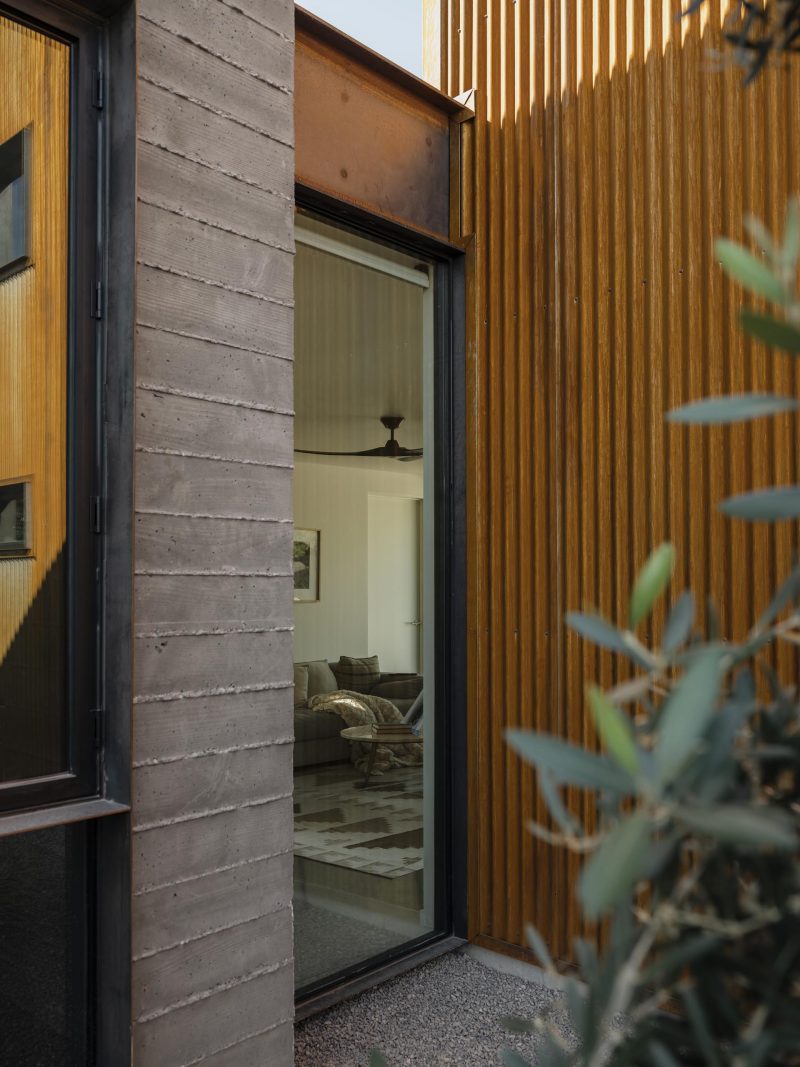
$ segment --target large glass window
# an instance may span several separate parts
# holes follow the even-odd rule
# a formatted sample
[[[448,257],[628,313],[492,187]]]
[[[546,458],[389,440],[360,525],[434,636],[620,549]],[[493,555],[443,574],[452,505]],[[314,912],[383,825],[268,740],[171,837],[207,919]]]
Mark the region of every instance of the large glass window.
[[[297,986],[305,989],[434,931],[437,887],[434,870],[436,853],[434,595],[433,271],[428,263],[310,218],[297,219],[295,374],[295,775],[295,945]]]
[[[90,795],[96,791],[94,752],[96,577],[91,509],[95,464],[95,441],[93,437],[95,341],[89,305],[89,283],[81,266],[87,246],[95,257],[95,220],[76,195],[79,183],[88,194],[95,179],[93,135],[86,132],[85,110],[72,108],[87,63],[75,64],[75,44],[67,35],[44,33],[14,18],[0,15],[0,812]],[[70,315],[70,293],[83,287]]]

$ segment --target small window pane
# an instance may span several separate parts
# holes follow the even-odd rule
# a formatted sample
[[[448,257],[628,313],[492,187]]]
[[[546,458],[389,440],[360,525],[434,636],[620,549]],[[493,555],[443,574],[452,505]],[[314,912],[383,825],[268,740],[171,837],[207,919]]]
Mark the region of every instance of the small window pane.
[[[0,486],[0,553],[24,554],[30,549],[29,536],[29,521],[28,517],[29,503],[28,482],[18,482]]]
[[[84,1067],[88,1061],[86,1031],[87,1008],[86,981],[86,827],[80,826],[54,828],[0,839],[0,1064],[18,1067]]]
[[[27,131],[23,130],[0,145],[0,278],[26,265],[28,257],[28,177],[26,171],[26,159]]]

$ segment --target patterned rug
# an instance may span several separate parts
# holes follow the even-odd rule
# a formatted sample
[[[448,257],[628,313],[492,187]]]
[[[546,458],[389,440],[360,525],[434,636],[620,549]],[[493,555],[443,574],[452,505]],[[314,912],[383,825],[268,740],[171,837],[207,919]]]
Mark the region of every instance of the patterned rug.
[[[355,788],[363,776],[351,766],[339,765],[332,768],[296,772],[294,808],[295,814],[294,845],[295,856],[388,878],[396,878],[423,869],[422,767],[394,768],[381,777],[372,780],[367,790]]]

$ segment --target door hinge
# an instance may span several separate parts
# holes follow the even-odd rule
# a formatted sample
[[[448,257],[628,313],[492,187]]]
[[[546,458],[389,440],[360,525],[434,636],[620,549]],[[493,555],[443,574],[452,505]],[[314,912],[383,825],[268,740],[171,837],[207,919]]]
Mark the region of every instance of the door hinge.
[[[93,532],[98,535],[102,533],[102,499],[99,495],[92,498],[92,514],[91,519]]]
[[[100,71],[94,71],[93,106],[101,111],[104,107],[104,74]]]
[[[92,309],[91,314],[94,319],[102,319],[103,313],[103,284],[99,281],[94,284],[92,296]]]

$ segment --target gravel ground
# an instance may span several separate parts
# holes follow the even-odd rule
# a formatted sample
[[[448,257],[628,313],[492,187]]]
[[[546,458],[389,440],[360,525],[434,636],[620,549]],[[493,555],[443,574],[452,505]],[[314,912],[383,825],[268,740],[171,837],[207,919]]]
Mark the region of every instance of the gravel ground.
[[[297,1025],[295,1067],[367,1067],[371,1049],[380,1049],[392,1067],[438,1067],[443,1064],[464,1067],[496,1067],[502,1063],[501,1049],[512,1048],[535,1064],[536,1036],[508,1034],[499,1021],[504,1015],[515,1015],[527,1018],[552,1011],[560,1018],[561,995],[518,977],[497,972],[461,953],[451,953]]]

